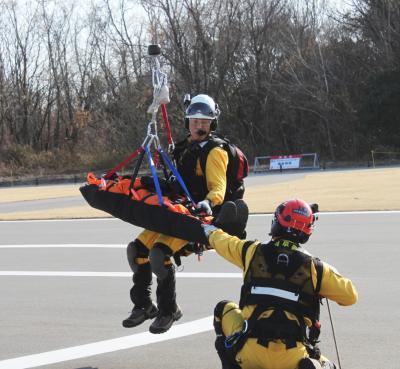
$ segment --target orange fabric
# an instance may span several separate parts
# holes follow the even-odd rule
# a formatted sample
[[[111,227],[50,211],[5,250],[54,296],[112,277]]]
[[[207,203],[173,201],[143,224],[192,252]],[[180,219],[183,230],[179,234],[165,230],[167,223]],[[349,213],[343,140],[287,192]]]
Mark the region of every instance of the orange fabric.
[[[100,190],[103,190],[116,193],[121,193],[126,195],[130,195],[130,185],[131,179],[126,179],[118,178],[118,181],[110,180],[106,180],[103,178],[97,178],[91,171],[87,176],[87,181],[89,184],[93,184],[98,186]],[[134,184],[134,189],[139,188],[141,185],[140,178],[136,178]]]
[[[91,171],[87,176],[87,182],[98,186],[100,190],[107,191],[115,193],[120,193],[132,197],[133,200],[139,201],[143,201],[147,204],[152,205],[159,205],[158,196],[147,189],[142,187],[141,183],[140,178],[136,178],[134,183],[133,190],[130,187],[131,179],[118,178],[118,181],[112,180],[106,180],[103,178],[97,178]],[[183,214],[191,215],[189,210],[184,206],[180,204],[174,204],[170,201],[168,197],[163,196],[164,205],[168,207],[171,211]]]

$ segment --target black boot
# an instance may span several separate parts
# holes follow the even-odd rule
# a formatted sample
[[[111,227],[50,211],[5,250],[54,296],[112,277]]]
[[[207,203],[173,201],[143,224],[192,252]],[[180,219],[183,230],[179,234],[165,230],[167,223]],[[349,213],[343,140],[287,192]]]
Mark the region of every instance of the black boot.
[[[145,320],[154,318],[157,315],[158,311],[157,307],[152,303],[151,296],[152,273],[150,263],[139,265],[137,265],[137,271],[133,275],[133,286],[130,291],[130,295],[131,299],[134,304],[134,307],[131,314],[127,319],[123,320],[122,325],[127,328],[134,327],[144,322]]]
[[[156,318],[149,328],[149,331],[154,334],[164,333],[169,330],[173,323],[175,321],[179,320],[183,315],[179,307],[176,302],[176,290],[175,271],[173,265],[166,266],[167,272],[166,278],[162,279],[157,279],[158,284],[157,289],[157,303],[159,311]]]
[[[238,237],[241,239],[246,239],[246,234],[245,229],[247,224],[248,216],[249,211],[247,205],[244,200],[239,199],[234,202],[230,201],[225,202],[222,206],[220,212],[214,221],[214,225],[222,229],[226,232],[230,234]]]
[[[224,229],[224,225],[234,223],[236,219],[237,215],[237,211],[235,203],[231,201],[226,201],[221,207],[218,213],[214,219],[214,225],[220,228]]]
[[[139,325],[148,319],[151,319],[157,316],[158,312],[158,309],[153,302],[149,306],[142,308],[137,307],[135,306],[132,311],[130,315],[127,319],[123,320],[122,325],[126,328],[131,328]]]
[[[237,216],[237,211],[235,203],[231,201],[227,201],[221,206],[219,211],[214,220],[213,224],[217,227],[232,235],[235,235],[235,224]]]
[[[149,328],[149,331],[154,334],[157,334],[164,333],[169,330],[174,322],[180,319],[183,315],[182,311],[180,310],[179,306],[177,306],[175,311],[171,313],[167,313],[160,310],[156,318],[153,322]]]

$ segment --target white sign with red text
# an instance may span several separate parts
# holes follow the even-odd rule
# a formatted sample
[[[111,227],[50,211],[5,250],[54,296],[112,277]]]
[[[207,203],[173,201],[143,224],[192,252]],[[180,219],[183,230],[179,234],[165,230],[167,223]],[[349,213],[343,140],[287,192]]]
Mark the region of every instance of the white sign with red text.
[[[302,155],[289,155],[287,156],[272,156],[270,159],[270,170],[296,169],[299,168]]]

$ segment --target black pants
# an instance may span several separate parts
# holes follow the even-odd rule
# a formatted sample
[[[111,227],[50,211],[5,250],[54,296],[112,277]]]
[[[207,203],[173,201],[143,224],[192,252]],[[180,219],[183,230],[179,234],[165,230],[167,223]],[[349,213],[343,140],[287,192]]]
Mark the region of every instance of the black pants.
[[[162,313],[169,314],[175,312],[177,308],[176,299],[176,287],[175,270],[173,266],[170,262],[171,250],[165,245],[158,244],[154,246],[159,248],[164,256],[160,262],[165,270],[166,272],[164,278],[157,278],[157,288],[156,292],[157,298],[157,304],[159,309]],[[135,307],[142,308],[148,307],[152,302],[151,297],[152,273],[152,268],[149,261],[142,264],[137,264],[135,260],[129,260],[130,264],[135,264],[133,268],[135,271],[133,275],[133,285],[130,291],[130,297],[135,306]],[[145,260],[149,258],[149,250],[138,240],[134,240],[134,251],[135,259],[138,258]]]

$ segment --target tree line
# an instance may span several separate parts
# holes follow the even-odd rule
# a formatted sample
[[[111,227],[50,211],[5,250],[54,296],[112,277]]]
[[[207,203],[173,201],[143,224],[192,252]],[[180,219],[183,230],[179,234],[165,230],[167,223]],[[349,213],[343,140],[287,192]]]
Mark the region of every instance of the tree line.
[[[0,173],[8,173],[9,169],[52,171],[79,170],[108,167],[138,147],[144,138],[149,117],[146,110],[152,99],[150,67],[147,52],[148,43],[159,43],[162,47],[162,67],[169,77],[171,102],[168,107],[175,138],[184,137],[182,96],[186,93],[206,93],[215,98],[221,109],[220,130],[243,149],[248,156],[318,152],[323,161],[363,161],[372,150],[400,151],[400,3],[395,0],[354,0],[345,12],[329,6],[328,1],[271,0],[102,0],[91,2],[34,0],[27,3],[0,1]]]

